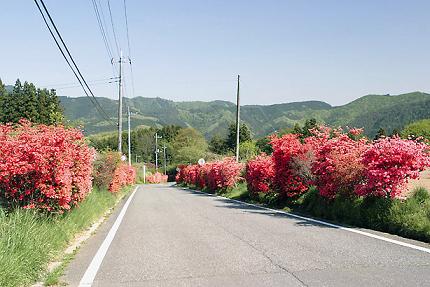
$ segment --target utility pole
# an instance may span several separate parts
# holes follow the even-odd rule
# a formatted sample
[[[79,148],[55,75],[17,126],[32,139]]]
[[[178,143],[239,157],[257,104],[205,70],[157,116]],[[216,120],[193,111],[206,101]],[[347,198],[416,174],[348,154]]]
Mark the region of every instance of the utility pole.
[[[164,175],[168,174],[167,173],[166,162],[166,148],[168,148],[164,145],[163,144],[163,148],[164,164]]]
[[[118,117],[118,152],[122,154],[122,65],[123,61],[122,56],[122,50],[120,54],[119,65],[119,98]]]
[[[131,115],[129,106],[127,106],[128,118],[128,161],[130,167],[131,165]]]
[[[156,172],[158,172],[158,151],[159,153],[158,146],[158,139],[161,139],[162,137],[163,136],[158,136],[158,132],[156,132],[154,138],[155,136],[155,160]]]
[[[238,75],[237,78],[237,100],[236,119],[236,162],[239,162],[239,147],[240,141],[239,143],[240,129],[240,96],[239,98],[240,92],[240,75]]]

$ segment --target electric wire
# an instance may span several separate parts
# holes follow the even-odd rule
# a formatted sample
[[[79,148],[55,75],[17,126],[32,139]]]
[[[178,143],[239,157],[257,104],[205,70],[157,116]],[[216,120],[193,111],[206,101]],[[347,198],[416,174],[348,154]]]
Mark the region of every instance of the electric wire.
[[[93,7],[94,9],[98,24],[100,32],[102,36],[103,41],[110,60],[110,62],[113,57],[112,52],[110,48],[110,44],[109,44],[105,30],[103,25],[98,7],[98,6],[95,0],[92,0]]]
[[[117,38],[116,36],[114,23],[112,13],[110,4],[110,0],[107,1],[107,2],[110,18],[111,25],[112,27],[113,35],[115,43],[117,49],[118,57],[120,54],[120,46],[118,44]]]
[[[131,53],[130,42],[129,31],[128,20],[127,11],[127,7],[126,0],[123,0],[124,12],[126,28],[126,33],[128,50],[130,69],[131,78],[132,90],[132,97],[134,97],[135,93],[134,80],[133,67],[131,57]]]
[[[73,67],[63,50],[61,46],[53,32],[37,0],[34,1],[42,17],[44,22],[62,55],[69,67],[70,68],[87,96],[103,118],[114,125],[110,118],[97,101],[94,95],[80,72],[70,53],[67,48],[52,19],[43,1],[44,0],[39,0],[41,3],[46,13],[49,18],[51,23],[59,37],[71,60],[77,71]],[[84,86],[83,81],[90,92],[92,96],[92,98],[88,93]]]

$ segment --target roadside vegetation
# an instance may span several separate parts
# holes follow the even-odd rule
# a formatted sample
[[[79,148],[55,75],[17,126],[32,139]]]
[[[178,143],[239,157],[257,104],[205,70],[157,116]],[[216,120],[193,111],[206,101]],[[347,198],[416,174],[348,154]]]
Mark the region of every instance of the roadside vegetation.
[[[387,232],[423,241],[430,242],[430,197],[428,191],[423,188],[419,188],[410,193],[405,192],[408,180],[418,178],[421,171],[430,166],[429,147],[424,139],[402,139],[396,135],[370,140],[363,136],[361,129],[335,129],[309,122],[307,127],[295,127],[291,133],[271,136],[267,143],[273,151],[268,155],[263,153],[247,161],[236,163],[232,157],[207,163],[201,167],[197,164],[179,166],[180,170],[176,177],[177,183],[205,191],[220,194],[227,197],[255,202],[343,223]]]
[[[33,124],[27,120],[21,120],[17,123],[0,125],[0,286],[25,286],[43,279],[49,263],[53,260],[61,260],[62,252],[75,236],[87,228],[113,207],[135,181],[136,169],[121,162],[119,153],[113,152],[98,153],[88,145],[81,131],[77,129],[56,125]],[[54,283],[61,273],[49,274],[49,282]]]

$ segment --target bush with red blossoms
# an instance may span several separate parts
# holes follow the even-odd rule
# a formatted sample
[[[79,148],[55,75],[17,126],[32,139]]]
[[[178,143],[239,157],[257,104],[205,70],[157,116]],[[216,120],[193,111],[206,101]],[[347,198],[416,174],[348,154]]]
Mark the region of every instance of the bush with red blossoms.
[[[61,126],[49,126],[41,125],[33,126],[30,122],[23,120],[17,125],[0,125],[0,200],[9,207],[20,206],[26,208],[35,208],[55,212],[62,212],[69,209],[82,201],[91,190],[92,184],[92,167],[95,151],[85,143],[82,132],[78,130]]]
[[[184,182],[185,174],[185,169],[187,166],[188,165],[184,165],[182,164],[177,167],[177,169],[178,171],[175,177],[175,180],[177,184],[182,183]]]
[[[263,154],[253,159],[248,161],[246,165],[246,170],[245,177],[250,194],[254,196],[260,193],[267,193],[271,191],[272,187],[273,179],[275,175],[275,172],[273,164],[272,157]]]
[[[300,141],[299,135],[291,134],[286,134],[280,138],[274,137],[271,138],[271,144],[273,149],[272,158],[275,173],[274,178],[274,186],[277,192],[284,197],[294,197],[307,191],[309,187],[309,182],[311,178],[311,165],[313,161],[313,154],[312,145]]]
[[[359,196],[373,195],[383,197],[398,197],[404,190],[409,179],[415,179],[419,177],[419,172],[430,166],[429,146],[414,140],[405,140],[397,137],[391,138],[383,138],[376,141],[370,147],[363,155],[362,163],[365,167],[364,171],[365,181],[356,187],[355,191]]]
[[[363,154],[369,147],[368,143],[365,139],[355,140],[351,139],[347,134],[341,133],[336,133],[336,135],[329,139],[325,137],[319,137],[315,136],[308,140],[313,141],[315,159],[312,165],[313,183],[317,188],[321,196],[332,198],[339,194],[351,196],[354,192],[355,186],[364,180],[365,167],[362,161]],[[357,129],[353,130],[355,136],[359,135]]]
[[[168,179],[168,176],[166,175],[164,175],[158,172],[154,173],[156,174],[148,175],[146,178],[147,182],[153,184],[163,183],[167,183]]]
[[[241,163],[237,163],[234,158],[225,158],[225,159],[217,161],[205,163],[203,166],[197,165],[190,165],[184,168],[182,168],[176,178],[178,183],[183,183],[199,188],[207,188],[212,191],[223,190],[233,186],[241,179],[241,175],[244,165]]]
[[[116,193],[121,190],[121,188],[125,186],[135,184],[136,172],[135,168],[124,163],[120,163],[116,168],[114,172],[112,180],[110,183],[109,187],[109,191],[112,193]]]

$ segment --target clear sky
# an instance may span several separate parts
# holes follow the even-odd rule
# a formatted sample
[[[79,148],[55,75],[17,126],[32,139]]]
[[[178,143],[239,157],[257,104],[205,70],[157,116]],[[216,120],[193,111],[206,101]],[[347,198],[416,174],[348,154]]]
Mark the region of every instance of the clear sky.
[[[200,100],[235,100],[235,76],[240,73],[242,80],[242,104],[265,104],[309,100],[321,100],[338,106],[367,94],[395,94],[414,91],[430,92],[430,1],[334,0],[171,0],[159,1],[127,0],[131,47],[135,87],[135,96],[160,97],[177,101]],[[0,78],[9,85],[17,78],[33,82],[37,85],[58,88],[58,94],[68,96],[82,96],[83,92],[78,88],[66,88],[63,84],[76,82],[45,27],[33,0],[2,1],[0,8],[1,41],[0,46]],[[112,77],[113,70],[99,31],[91,0],[44,0],[87,81],[91,82],[96,96],[117,98],[116,83],[103,83],[98,81]],[[110,0],[119,44],[126,55],[128,54],[122,0]],[[111,37],[112,33],[108,16],[107,0],[96,0],[101,3]],[[129,67],[126,68],[128,96],[132,95]]]

